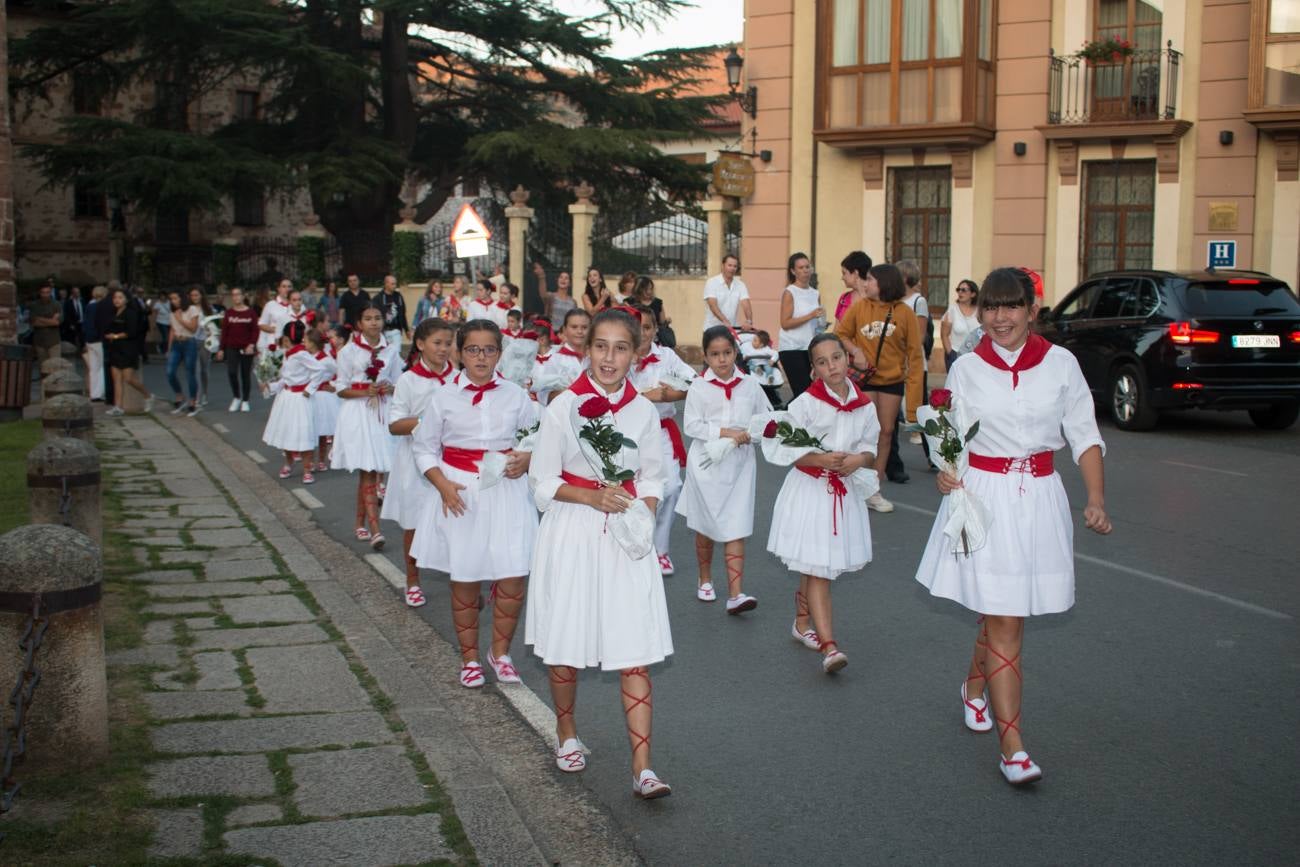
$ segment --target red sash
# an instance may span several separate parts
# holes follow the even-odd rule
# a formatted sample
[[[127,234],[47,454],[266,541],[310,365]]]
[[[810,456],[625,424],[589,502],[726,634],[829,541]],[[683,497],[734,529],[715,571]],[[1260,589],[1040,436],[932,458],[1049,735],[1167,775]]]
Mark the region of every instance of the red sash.
[[[1048,450],[1031,455],[1027,458],[991,457],[970,452],[968,456],[970,467],[984,471],[1006,475],[1013,472],[1028,473],[1035,477],[1050,476],[1054,471],[1054,454]]]
[[[294,393],[304,393],[309,386],[305,384],[300,385],[290,385],[286,386],[287,390]]]
[[[562,470],[561,477],[563,483],[589,490],[598,490],[606,485],[597,480],[576,475]],[[631,479],[620,484],[624,491],[634,498],[637,496],[635,485]]]
[[[687,455],[681,431],[674,418],[665,417],[660,419],[660,426],[667,433],[672,445],[673,456],[680,466],[686,467]]]
[[[471,449],[448,446],[444,446],[442,450],[442,462],[448,466],[463,471],[477,474],[480,470],[479,464],[488,451],[483,449]],[[511,450],[504,450],[500,453],[508,454]]]
[[[847,493],[847,488],[840,474],[820,468],[805,466],[797,466],[796,469],[813,478],[825,478],[827,482],[827,490],[833,498],[832,514],[833,522],[833,535],[838,535],[838,522],[836,508],[842,516],[844,499]]]

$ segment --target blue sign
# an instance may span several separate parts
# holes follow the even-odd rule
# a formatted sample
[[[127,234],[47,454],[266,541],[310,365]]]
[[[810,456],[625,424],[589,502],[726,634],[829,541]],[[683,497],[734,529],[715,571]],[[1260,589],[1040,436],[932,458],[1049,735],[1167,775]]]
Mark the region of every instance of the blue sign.
[[[1233,240],[1212,240],[1207,243],[1207,267],[1213,269],[1231,269],[1236,268],[1237,256],[1237,242]]]

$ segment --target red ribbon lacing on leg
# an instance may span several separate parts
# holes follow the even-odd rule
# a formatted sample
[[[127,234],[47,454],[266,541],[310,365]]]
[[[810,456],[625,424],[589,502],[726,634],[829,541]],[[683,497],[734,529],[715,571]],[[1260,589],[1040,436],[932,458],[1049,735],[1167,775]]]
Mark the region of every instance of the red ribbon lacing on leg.
[[[490,598],[494,602],[493,619],[493,635],[506,643],[508,652],[509,643],[513,636],[513,627],[509,630],[504,630],[498,627],[498,621],[508,621],[512,624],[517,621],[519,614],[519,609],[515,607],[514,614],[506,612],[502,609],[500,601],[515,602],[521,602],[526,597],[523,589],[516,595],[510,595],[500,588],[499,582],[493,582]]]
[[[1023,676],[1017,666],[1020,656],[1019,651],[1014,657],[1008,658],[997,651],[989,644],[987,648],[987,652],[997,657],[1002,662],[993,672],[985,675],[986,682],[991,683],[992,678],[1004,670],[1010,670],[1023,685]],[[1021,717],[1021,709],[1017,708],[1015,715],[1010,720],[1005,722],[995,717],[995,721],[999,728],[999,741],[1001,742],[1011,730],[1015,730],[1018,734],[1022,734],[1019,724]]]
[[[461,604],[453,590],[451,597],[451,602],[453,617],[453,625],[455,629],[463,658],[470,653],[477,653],[478,613],[480,609],[477,598],[474,602],[467,604]],[[463,623],[461,615],[466,612],[472,612],[472,621],[468,623]],[[467,643],[466,637],[474,638],[473,644]]]
[[[729,596],[734,599],[737,594],[736,586],[740,583],[743,576],[745,556],[742,552],[741,554],[726,554],[724,557],[728,580],[728,588]]]
[[[550,666],[548,677],[551,685],[577,684],[577,676],[576,669],[568,666]],[[573,717],[576,698],[576,694],[567,706],[559,704],[558,700],[554,700],[557,722],[567,717]]]
[[[804,618],[810,616],[810,611],[806,595],[796,589],[795,593],[796,607],[796,618]]]
[[[628,731],[634,740],[632,751],[634,755],[643,745],[649,750],[650,742],[650,733],[643,734],[637,731],[632,727],[631,714],[638,706],[645,705],[648,710],[652,710],[652,687],[647,668],[637,667],[621,671],[621,677],[625,679],[639,677],[645,680],[647,692],[644,697],[639,697],[629,692],[622,681],[620,685],[620,690],[623,697],[632,701],[630,705],[625,706],[625,714]]]

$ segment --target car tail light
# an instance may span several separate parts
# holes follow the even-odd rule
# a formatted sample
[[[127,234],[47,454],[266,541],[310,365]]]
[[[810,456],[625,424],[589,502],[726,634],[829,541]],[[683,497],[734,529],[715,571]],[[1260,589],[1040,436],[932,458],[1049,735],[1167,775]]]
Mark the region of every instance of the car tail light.
[[[1188,322],[1176,322],[1169,325],[1169,334],[1172,342],[1178,345],[1207,344],[1213,344],[1218,342],[1220,335],[1218,331],[1205,330],[1193,328],[1192,323]]]
[[[1294,330],[1290,332],[1288,337],[1289,341],[1294,344],[1300,344],[1300,330]]]
[[[1227,281],[1229,285],[1257,285],[1261,282],[1257,279],[1243,278],[1234,278]]]
[[[1189,390],[1202,389],[1204,384],[1199,383],[1177,382],[1172,385],[1173,390]]]

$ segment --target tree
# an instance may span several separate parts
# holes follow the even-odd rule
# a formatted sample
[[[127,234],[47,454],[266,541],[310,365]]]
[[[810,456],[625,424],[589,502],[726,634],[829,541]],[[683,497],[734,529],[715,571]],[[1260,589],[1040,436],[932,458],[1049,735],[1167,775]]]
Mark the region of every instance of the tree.
[[[395,223],[404,190],[428,190],[415,205],[421,221],[433,214],[462,179],[481,180],[504,190],[523,183],[544,202],[584,178],[609,202],[650,194],[678,200],[700,194],[708,181],[702,169],[661,154],[655,142],[694,134],[720,99],[696,95],[698,75],[713,58],[708,49],[670,50],[625,60],[609,57],[608,27],[644,29],[685,4],[685,0],[596,0],[597,14],[571,19],[545,0],[107,0],[59,5],[59,18],[12,45],[16,92],[37,99],[62,75],[90,76],[111,95],[153,90],[152,104],[129,117],[72,117],[63,122],[63,141],[26,146],[25,152],[53,184],[81,183],[118,196],[143,214],[184,208],[213,210],[239,191],[309,189],[313,209],[342,245],[347,266],[361,265],[359,237]],[[215,124],[194,115],[205,98],[236,80],[253,81],[267,94],[256,117]]]

